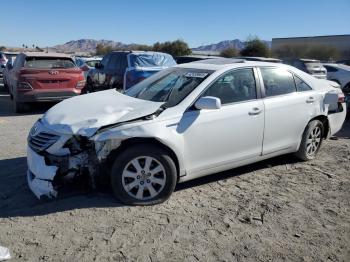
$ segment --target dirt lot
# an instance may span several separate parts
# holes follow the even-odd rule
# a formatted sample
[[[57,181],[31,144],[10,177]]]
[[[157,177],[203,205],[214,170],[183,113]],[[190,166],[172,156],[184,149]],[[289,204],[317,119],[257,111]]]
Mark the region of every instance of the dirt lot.
[[[26,115],[12,115],[10,108],[9,97],[0,93],[0,245],[10,249],[14,261],[234,261],[350,261],[350,121],[348,120],[336,140],[329,140],[324,143],[317,160],[306,163],[297,162],[293,157],[287,156],[276,158],[256,164],[203,178],[187,183],[179,185],[169,201],[161,205],[150,207],[132,207],[122,206],[114,200],[109,190],[104,189],[97,192],[85,192],[77,188],[68,189],[56,200],[49,202],[39,202],[27,187],[25,178],[26,162],[26,137],[29,129],[35,121],[50,105],[45,105]]]

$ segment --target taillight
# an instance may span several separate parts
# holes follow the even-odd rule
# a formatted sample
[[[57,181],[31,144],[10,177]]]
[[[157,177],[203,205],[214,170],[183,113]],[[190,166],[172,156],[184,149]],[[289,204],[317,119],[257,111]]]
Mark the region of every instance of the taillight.
[[[85,87],[85,85],[86,81],[84,80],[80,81],[78,81],[76,85],[76,87],[77,89],[81,89]]]
[[[338,94],[338,103],[345,103],[345,95],[343,93],[339,93],[341,94]]]
[[[89,69],[90,68],[86,65],[83,66],[79,68],[84,71],[88,71]]]
[[[23,89],[28,90],[33,89],[31,85],[29,84],[31,83],[25,82],[18,82],[17,87],[17,89]]]

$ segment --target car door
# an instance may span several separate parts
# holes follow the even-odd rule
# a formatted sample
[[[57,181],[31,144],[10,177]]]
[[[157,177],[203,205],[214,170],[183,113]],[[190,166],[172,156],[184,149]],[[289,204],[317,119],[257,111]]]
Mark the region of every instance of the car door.
[[[104,56],[100,63],[100,64],[99,68],[96,69],[96,73],[94,77],[93,76],[93,81],[96,87],[100,89],[104,89],[106,84],[106,71],[108,70],[108,66],[107,68],[110,58],[111,54],[108,54]]]
[[[317,104],[316,100],[321,98],[301,79],[290,72],[283,68],[265,67],[260,68],[262,81],[265,110],[265,123],[263,149],[263,155],[274,153],[281,151],[291,151],[296,150],[301,139],[302,134],[307,124],[316,112],[315,107]],[[297,92],[296,81],[298,81],[299,90]],[[305,84],[299,84],[300,81]]]
[[[183,133],[185,158],[188,173],[192,175],[208,173],[213,169],[217,171],[226,169],[240,161],[261,156],[264,122],[264,105],[260,98],[255,79],[255,70],[252,68],[244,68],[225,73],[210,85],[201,96],[212,96],[220,98],[222,105],[221,109],[209,110],[198,110],[193,107],[184,113],[180,126],[185,126]]]
[[[120,53],[114,54],[111,58],[109,64],[110,72],[110,77],[109,88],[115,88],[121,91],[123,87],[124,73],[126,69],[126,54],[128,53],[122,52]]]

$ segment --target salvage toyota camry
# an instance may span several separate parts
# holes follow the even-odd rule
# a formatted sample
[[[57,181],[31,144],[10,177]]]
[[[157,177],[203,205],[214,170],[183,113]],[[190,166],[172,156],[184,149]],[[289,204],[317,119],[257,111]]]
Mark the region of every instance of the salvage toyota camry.
[[[323,140],[340,130],[345,118],[346,112],[343,94],[336,83],[315,78],[293,67],[281,64],[225,59],[212,59],[180,65],[166,69],[137,84],[122,94],[113,89],[68,99],[54,106],[40,119],[34,125],[29,134],[27,152],[28,166],[27,177],[29,186],[37,197],[56,197],[65,182],[85,177],[93,187],[100,178],[109,182],[116,197],[124,203],[136,205],[147,205],[163,202],[171,195],[177,183],[266,159],[282,154],[293,153],[304,161],[315,158]]]

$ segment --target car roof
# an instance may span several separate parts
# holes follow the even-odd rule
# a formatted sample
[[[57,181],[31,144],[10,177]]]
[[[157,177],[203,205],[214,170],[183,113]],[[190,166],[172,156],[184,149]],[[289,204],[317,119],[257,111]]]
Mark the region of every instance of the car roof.
[[[247,56],[243,56],[241,57],[237,57],[239,58],[248,60],[251,59],[255,59],[257,61],[264,61],[268,62],[271,61],[282,62],[282,60],[280,59],[268,57],[263,57]]]
[[[129,50],[131,51],[113,51],[110,53],[121,53],[134,54],[138,55],[139,54],[155,54],[170,55],[168,54],[163,52],[149,51],[133,50]]]
[[[51,52],[53,53],[48,52],[50,53],[42,52],[24,52],[21,54],[23,54],[27,57],[54,57],[67,58],[71,58],[71,55],[66,54],[62,53],[55,53]]]
[[[200,69],[209,70],[213,70],[215,71],[227,68],[227,69],[240,67],[251,66],[265,66],[276,67],[276,66],[288,68],[290,66],[283,64],[270,62],[252,61],[246,61],[242,59],[241,59],[219,58],[221,59],[211,59],[201,60],[189,63],[182,64],[176,65],[176,67],[185,68]]]

